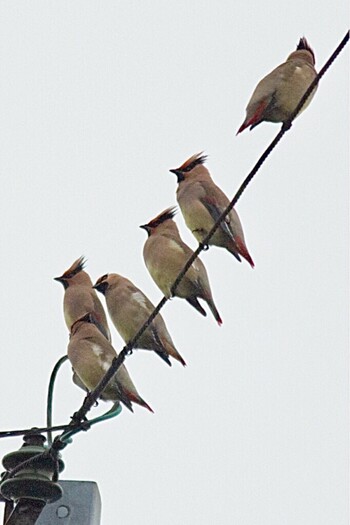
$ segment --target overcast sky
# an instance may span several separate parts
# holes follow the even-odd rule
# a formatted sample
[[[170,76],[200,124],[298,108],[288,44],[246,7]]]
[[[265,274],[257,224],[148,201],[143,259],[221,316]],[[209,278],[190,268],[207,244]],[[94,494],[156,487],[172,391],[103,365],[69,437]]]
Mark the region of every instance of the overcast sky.
[[[110,271],[129,277],[155,304],[163,297],[143,266],[142,249],[147,236],[138,227],[175,202],[176,177],[168,171],[201,150],[208,155],[207,165],[215,181],[231,198],[257,159],[279,130],[279,126],[265,123],[236,137],[235,133],[244,119],[246,104],[257,82],[292,52],[304,34],[315,51],[318,70],[347,32],[348,2],[212,1],[61,0],[9,1],[0,3],[0,123],[2,294],[1,430],[45,425],[47,380],[55,363],[66,351],[68,335],[63,318],[63,287],[52,278],[63,273],[80,254],[88,257],[87,269],[93,280]],[[214,247],[202,254],[217,305],[224,322],[220,329],[210,315],[205,319],[180,298],[168,302],[162,313],[176,346],[189,365],[184,369],[176,362],[170,369],[155,355],[141,350],[127,359],[127,367],[139,391],[155,411],[154,415],[139,407],[76,437],[63,453],[65,479],[97,481],[103,504],[102,525],[327,525],[348,523],[347,503],[348,191],[348,73],[349,45],[323,79],[309,108],[299,117],[237,204],[255,269],[236,261],[228,252]],[[72,382],[68,363],[61,369],[55,390],[54,423],[66,424],[83,401],[83,394]],[[0,440],[1,456],[22,446],[21,438]],[[179,213],[176,220],[184,240],[194,249],[196,244]],[[123,342],[111,324],[113,344],[120,351]],[[103,402],[90,416],[109,408]]]

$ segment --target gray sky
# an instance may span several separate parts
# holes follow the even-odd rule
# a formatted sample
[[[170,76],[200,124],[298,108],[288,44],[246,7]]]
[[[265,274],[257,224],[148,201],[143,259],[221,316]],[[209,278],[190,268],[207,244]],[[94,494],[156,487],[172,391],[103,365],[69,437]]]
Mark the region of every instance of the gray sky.
[[[146,236],[138,227],[175,202],[176,179],[167,171],[204,149],[213,178],[230,198],[280,127],[268,123],[234,137],[245,115],[244,109],[256,83],[291,53],[304,34],[316,53],[316,68],[321,67],[347,31],[347,2],[308,2],[192,1],[10,1],[0,3],[0,124],[2,287],[2,333],[1,430],[45,424],[47,380],[54,364],[66,351],[68,336],[62,313],[63,288],[52,280],[82,254],[88,258],[87,269],[93,280],[110,271],[130,277],[156,304],[162,297],[143,264],[142,251]],[[348,49],[344,50],[322,81],[313,101],[267,161],[237,206],[256,268],[238,262],[226,252],[214,247],[202,255],[224,325],[219,329],[211,316],[203,318],[185,302],[175,298],[162,311],[177,348],[189,364],[185,370],[176,362],[171,369],[153,354],[139,351],[125,363],[139,391],[155,411],[154,415],[139,407],[76,437],[63,453],[65,479],[96,480],[103,500],[103,524],[144,525],[323,525],[347,523],[347,466],[348,189]],[[66,364],[59,376],[55,393],[54,422],[65,424],[83,400],[83,393],[71,383],[70,367]],[[1,456],[20,447],[21,438],[0,440]],[[183,239],[194,248],[196,244],[179,213],[177,220]],[[122,349],[122,340],[111,325],[115,349]],[[91,416],[109,408],[101,403]]]

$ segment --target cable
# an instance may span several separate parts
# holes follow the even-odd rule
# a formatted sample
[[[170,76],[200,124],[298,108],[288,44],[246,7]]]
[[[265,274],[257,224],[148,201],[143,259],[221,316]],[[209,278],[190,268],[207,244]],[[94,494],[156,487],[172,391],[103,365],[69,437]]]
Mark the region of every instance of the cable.
[[[9,437],[13,437],[23,435],[29,435],[33,433],[37,434],[46,432],[48,435],[48,439],[47,439],[49,447],[52,445],[52,432],[63,430],[64,432],[64,440],[66,441],[70,440],[73,435],[81,430],[87,430],[95,424],[106,420],[116,416],[121,412],[122,408],[119,402],[117,402],[106,412],[100,416],[89,420],[85,420],[81,423],[77,422],[72,425],[72,423],[63,425],[52,426],[52,404],[54,384],[58,372],[63,363],[68,360],[68,356],[61,357],[55,365],[50,377],[48,392],[47,409],[47,426],[40,428],[36,427],[20,430],[12,430],[0,432],[0,438]]]
[[[316,86],[320,80],[329,68],[345,46],[349,40],[350,32],[349,29],[340,43],[325,64],[321,69],[299,102],[299,103],[289,119],[291,123],[296,117],[302,108]]]
[[[276,146],[283,136],[290,128],[293,121],[318,83],[320,79],[325,73],[347,43],[349,39],[349,30],[342,40],[308,88],[296,107],[289,120],[282,124],[281,129],[274,139],[260,157],[239,188],[232,200],[216,221],[212,228],[191,256],[175,280],[171,288],[172,295],[188,270],[198,256],[208,245],[209,241],[223,220],[237,202],[264,162]],[[112,377],[116,372],[125,359],[126,355],[130,353],[138,340],[154,319],[168,300],[165,296],[159,303],[134,337],[128,344],[124,346],[118,357],[114,358],[109,369],[94,390],[87,395],[82,406],[74,416],[83,418],[92,407]]]
[[[0,434],[0,438],[13,437],[29,434],[30,432],[35,431],[35,433],[41,433],[51,431],[56,431],[65,430],[69,427],[69,423],[64,425],[59,425],[51,427],[43,427],[39,428],[35,427],[33,428],[15,430],[1,431]]]
[[[163,297],[146,321],[131,341],[125,345],[117,357],[113,359],[110,367],[95,389],[87,394],[80,409],[73,415],[71,423],[63,427],[51,427],[51,429],[37,429],[44,431],[59,429],[64,429],[62,434],[56,437],[48,450],[24,462],[5,474],[6,478],[11,477],[25,466],[34,463],[43,455],[48,455],[56,459],[60,450],[66,447],[72,435],[82,430],[87,430],[93,422],[103,421],[103,416],[90,421],[86,421],[86,415],[92,407],[112,377],[124,361],[127,355],[130,355],[137,341],[152,322],[169,299]],[[291,127],[293,121],[322,77],[348,42],[350,33],[348,31],[342,40],[308,88],[296,107],[289,120],[283,123],[281,129],[273,140],[260,157],[241,185],[229,204],[217,220],[210,231],[190,257],[176,279],[171,288],[172,295],[188,270],[200,253],[207,248],[209,241],[223,220],[237,202],[262,165],[284,135]],[[105,414],[106,419],[120,413],[119,409],[114,406]],[[9,431],[4,433],[0,433],[0,437],[7,437],[11,432],[11,435],[19,435],[28,431]]]
[[[51,431],[52,423],[52,410],[53,394],[54,386],[57,374],[60,368],[64,362],[68,360],[68,355],[63,355],[65,356],[61,357],[55,365],[51,374],[49,384],[48,390],[47,405],[47,426],[49,429],[47,432],[47,440],[50,447],[52,443],[52,429]]]

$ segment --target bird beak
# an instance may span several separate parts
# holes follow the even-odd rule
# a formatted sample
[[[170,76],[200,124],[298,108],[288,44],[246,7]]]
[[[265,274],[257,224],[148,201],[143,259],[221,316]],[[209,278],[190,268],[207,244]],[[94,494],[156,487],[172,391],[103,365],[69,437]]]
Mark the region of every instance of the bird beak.
[[[181,169],[170,169],[169,171],[177,176],[177,182],[179,183],[184,180],[185,177],[184,176],[183,171],[182,173]]]
[[[94,289],[98,291],[104,295],[108,287],[108,284],[104,281],[105,282],[96,283],[91,287]]]
[[[54,280],[55,280],[62,283],[64,282],[64,278],[62,277],[55,277]]]
[[[139,226],[140,228],[145,230],[147,232],[148,236],[150,236],[151,230],[151,228],[147,225],[149,224],[144,224],[146,225],[141,225]]]

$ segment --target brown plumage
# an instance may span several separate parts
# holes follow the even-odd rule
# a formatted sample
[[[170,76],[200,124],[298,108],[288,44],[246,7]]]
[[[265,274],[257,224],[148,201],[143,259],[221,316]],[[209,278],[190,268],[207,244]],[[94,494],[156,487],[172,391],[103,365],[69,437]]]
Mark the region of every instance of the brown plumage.
[[[290,54],[285,62],[277,67],[260,81],[256,87],[246,108],[246,118],[236,134],[241,132],[249,126],[251,130],[263,121],[276,122],[284,122],[288,120],[298,104],[300,100],[316,76],[315,63],[315,56],[305,37],[302,37],[299,42],[295,51]],[[316,87],[302,108],[299,114],[309,105],[316,91]]]
[[[111,365],[113,359],[117,354],[113,347],[100,331],[98,321],[97,324],[93,314],[87,313],[81,318],[74,322],[71,328],[71,334],[68,346],[68,356],[74,371],[84,388],[88,391],[92,391],[99,383]],[[151,408],[139,395],[130,377],[124,364],[122,364],[112,378],[103,391],[100,397],[104,400],[109,400],[115,402],[120,401],[129,409],[133,412],[132,405],[133,402],[142,406],[153,412]]]
[[[63,273],[62,276],[54,278],[56,281],[61,282],[65,290],[64,299],[64,318],[69,331],[71,330],[72,325],[86,313],[93,313],[101,331],[106,338],[110,341],[111,337],[105,312],[96,292],[93,288],[93,284],[88,274],[84,271],[85,263],[84,257],[81,257],[72,264],[70,268]]]
[[[126,343],[132,340],[141,327],[147,320],[153,311],[155,307],[142,291],[133,284],[130,280],[115,273],[105,275],[98,279],[94,287],[105,296],[108,312],[112,321],[119,333]],[[159,313],[147,329],[143,333],[136,344],[135,348],[152,350],[162,358],[167,364],[171,365],[169,358],[170,356],[179,361],[182,365],[186,365],[184,360],[176,349],[162,317]]]
[[[213,181],[208,170],[204,165],[207,157],[199,153],[191,157],[179,168],[169,170],[177,176],[178,185],[177,192],[177,200],[185,220],[186,224],[198,241],[202,242],[229,203],[229,199]],[[240,220],[236,210],[232,209],[210,239],[209,244],[225,248],[241,262],[241,255],[254,268],[254,263],[247,249]]]
[[[168,208],[148,223],[139,227],[146,230],[148,235],[143,252],[145,263],[151,276],[164,295],[168,298],[172,296],[171,288],[178,275],[193,252],[182,240],[177,227],[173,219],[175,212],[175,208]],[[183,298],[199,311],[203,315],[207,314],[197,299],[200,298],[206,301],[214,317],[219,325],[223,323],[216,307],[212,295],[206,270],[203,263],[200,258],[197,258],[186,273],[184,277],[175,290],[175,296]]]

